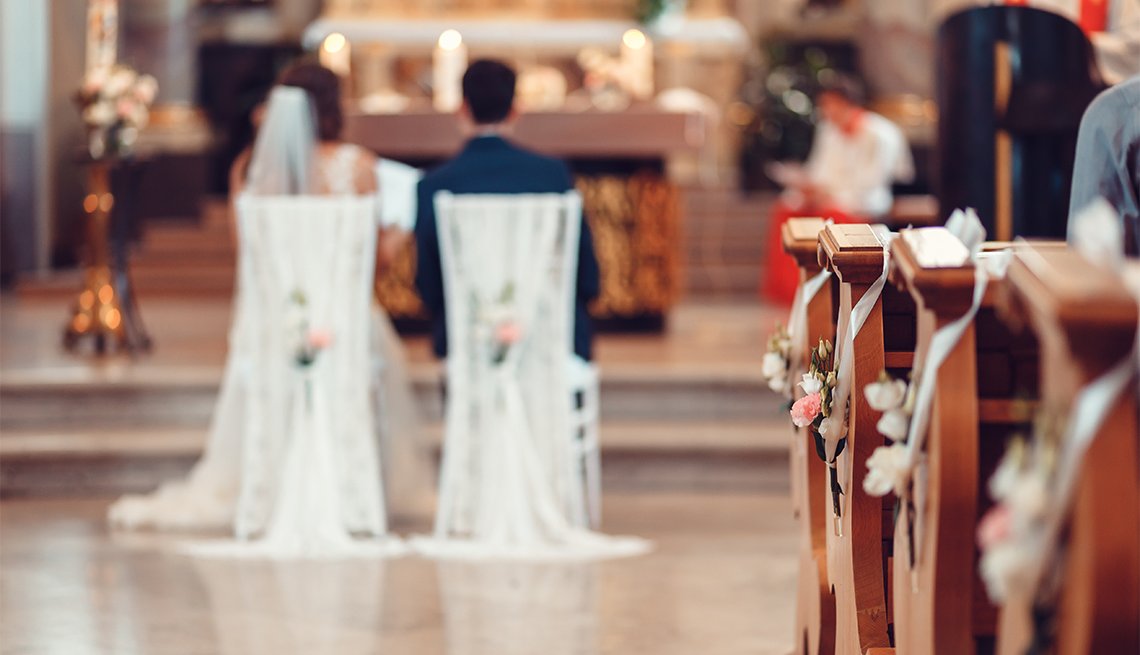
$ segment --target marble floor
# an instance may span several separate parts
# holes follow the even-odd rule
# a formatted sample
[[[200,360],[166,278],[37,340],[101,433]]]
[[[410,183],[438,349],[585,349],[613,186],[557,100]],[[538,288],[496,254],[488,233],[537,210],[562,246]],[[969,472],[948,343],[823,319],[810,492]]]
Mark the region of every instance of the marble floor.
[[[607,532],[644,535],[656,541],[657,551],[642,558],[585,564],[437,563],[414,558],[344,563],[280,563],[197,560],[171,552],[171,537],[109,534],[102,520],[106,500],[11,500],[0,503],[0,655],[288,655],[292,654],[537,655],[783,655],[791,651],[795,579],[795,531],[785,494],[708,494],[680,493],[607,494]],[[405,524],[400,531],[416,532],[427,526]]]

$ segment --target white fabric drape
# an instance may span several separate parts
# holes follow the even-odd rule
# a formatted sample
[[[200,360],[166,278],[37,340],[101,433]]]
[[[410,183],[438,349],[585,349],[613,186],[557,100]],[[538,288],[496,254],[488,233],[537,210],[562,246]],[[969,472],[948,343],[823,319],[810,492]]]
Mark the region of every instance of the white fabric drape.
[[[573,296],[581,210],[581,199],[573,192],[566,194],[506,196],[454,196],[443,192],[435,199],[447,308],[449,346],[446,433],[434,537],[415,540],[414,547],[424,554],[437,557],[488,558],[581,558],[625,556],[645,552],[649,544],[638,539],[608,537],[573,526],[571,510],[584,494],[572,446],[566,360],[572,354]],[[519,338],[509,344],[495,338],[502,325],[516,326]]]
[[[250,317],[243,329],[248,333],[249,372],[242,425],[240,486],[234,526],[239,543],[199,544],[189,548],[194,554],[281,557],[329,557],[387,554],[400,550],[394,542],[356,540],[353,536],[380,537],[386,533],[386,518],[371,403],[371,370],[365,365],[370,351],[371,285],[375,246],[375,199],[368,197],[241,197],[237,203],[248,271],[244,292],[250,301]],[[297,365],[298,324],[329,332],[334,340],[308,368]]]

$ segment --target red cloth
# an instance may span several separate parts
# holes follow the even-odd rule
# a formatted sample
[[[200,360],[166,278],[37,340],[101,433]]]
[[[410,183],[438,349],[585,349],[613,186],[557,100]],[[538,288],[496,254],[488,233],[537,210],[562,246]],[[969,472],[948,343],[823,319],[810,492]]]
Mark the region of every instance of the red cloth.
[[[1080,13],[1079,24],[1082,29],[1088,34],[1105,31],[1107,27],[1108,13],[1108,4],[1109,0],[1081,0],[1080,5]]]
[[[832,220],[836,223],[855,223],[868,222],[865,218],[854,216],[834,208],[792,209],[780,200],[773,206],[770,218],[767,246],[767,253],[762,273],[762,298],[770,302],[790,306],[794,299],[795,291],[799,283],[799,274],[797,265],[793,257],[784,252],[782,245],[782,228],[789,218],[797,217],[814,216]]]

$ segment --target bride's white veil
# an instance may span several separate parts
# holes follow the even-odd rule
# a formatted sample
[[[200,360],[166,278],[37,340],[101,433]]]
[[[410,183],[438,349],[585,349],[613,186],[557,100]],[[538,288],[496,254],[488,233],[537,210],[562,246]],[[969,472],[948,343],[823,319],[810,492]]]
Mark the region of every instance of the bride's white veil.
[[[289,195],[311,193],[314,174],[314,155],[317,142],[316,123],[311,99],[305,89],[289,86],[276,86],[269,95],[265,114],[252,151],[246,191],[256,195]]]

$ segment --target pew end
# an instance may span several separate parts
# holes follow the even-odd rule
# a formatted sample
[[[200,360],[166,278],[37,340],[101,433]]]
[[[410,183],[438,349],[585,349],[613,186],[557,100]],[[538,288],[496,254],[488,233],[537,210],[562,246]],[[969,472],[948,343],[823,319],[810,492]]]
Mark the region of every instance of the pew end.
[[[1137,520],[1140,515],[1140,453],[1134,376],[1125,390],[1114,400],[1081,461],[1069,463],[1079,467],[1077,485],[1061,536],[1065,543],[1059,550],[1060,586],[1046,608],[1054,617],[1053,651],[1061,655],[1140,651],[1140,533]],[[1020,312],[1022,320],[1037,334],[1041,345],[1041,402],[1052,412],[1069,413],[1078,394],[1088,384],[1116,366],[1131,352],[1140,310],[1118,274],[1090,262],[1074,251],[1029,246],[1019,249],[1009,271],[1009,313]],[[1033,603],[1023,594],[1009,597],[1001,610],[998,641],[998,655],[1022,654],[1034,638]]]

